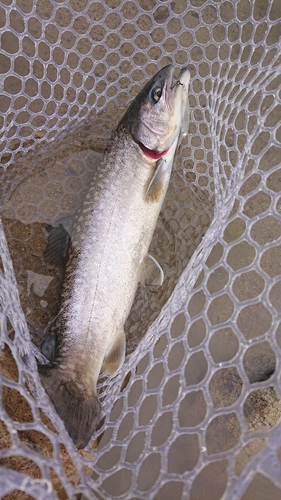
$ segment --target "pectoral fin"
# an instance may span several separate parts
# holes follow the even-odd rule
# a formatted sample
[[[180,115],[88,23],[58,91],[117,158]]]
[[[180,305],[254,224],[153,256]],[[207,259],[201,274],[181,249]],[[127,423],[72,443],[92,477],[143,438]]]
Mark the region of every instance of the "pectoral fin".
[[[116,338],[111,349],[109,353],[105,358],[103,362],[102,368],[102,372],[105,372],[110,374],[114,373],[121,368],[124,362],[126,349],[126,342],[125,335],[124,331],[121,331]]]
[[[163,158],[158,161],[155,171],[146,191],[145,196],[145,200],[148,202],[157,202],[160,198],[163,193],[164,185],[164,177],[167,172],[169,168],[169,163]]]
[[[157,286],[162,286],[164,279],[164,273],[161,267],[154,257],[149,254],[147,254],[143,260],[141,266],[141,270],[140,283],[144,286],[150,285]]]

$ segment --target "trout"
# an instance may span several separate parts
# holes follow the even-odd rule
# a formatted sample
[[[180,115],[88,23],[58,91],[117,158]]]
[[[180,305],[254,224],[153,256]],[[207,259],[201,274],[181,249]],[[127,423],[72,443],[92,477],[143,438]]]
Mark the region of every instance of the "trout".
[[[112,374],[121,368],[125,359],[126,344],[124,324],[129,314],[139,281],[144,285],[161,285],[163,281],[163,272],[159,264],[148,252],[159,214],[168,186],[175,152],[182,133],[187,133],[188,102],[187,95],[190,73],[186,68],[182,69],[177,80],[173,82],[174,66],[168,65],[159,71],[144,87],[129,107],[114,133],[99,168],[96,172],[84,202],[75,219],[57,323],[58,330],[54,362],[38,367],[42,383],[55,408],[77,448],[84,448],[89,441],[100,419],[100,405],[97,393],[97,381],[101,372]]]

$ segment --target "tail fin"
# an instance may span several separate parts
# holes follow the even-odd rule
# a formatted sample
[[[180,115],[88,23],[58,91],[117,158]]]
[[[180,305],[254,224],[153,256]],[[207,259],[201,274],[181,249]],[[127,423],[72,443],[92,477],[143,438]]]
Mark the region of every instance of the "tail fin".
[[[98,423],[100,415],[100,404],[96,395],[80,388],[77,383],[68,376],[58,367],[50,365],[39,365],[38,370],[44,387],[54,405],[57,412],[64,422],[67,430],[74,443],[78,449],[85,447],[89,441]]]

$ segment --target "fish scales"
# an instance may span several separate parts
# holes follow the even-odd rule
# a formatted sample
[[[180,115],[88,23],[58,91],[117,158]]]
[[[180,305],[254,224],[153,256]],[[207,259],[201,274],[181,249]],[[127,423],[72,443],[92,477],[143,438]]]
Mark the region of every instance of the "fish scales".
[[[161,207],[161,200],[153,206],[145,200],[146,188],[153,174],[153,166],[150,161],[145,162],[137,146],[126,133],[122,131],[115,139],[113,147],[104,157],[101,168],[103,176],[98,183],[94,180],[90,188],[74,229],[72,248],[66,274],[71,273],[71,278],[65,282],[62,299],[68,303],[58,324],[59,332],[68,331],[68,337],[62,336],[60,345],[66,357],[68,351],[70,359],[76,351],[81,356],[81,342],[83,342],[83,351],[85,355],[83,361],[96,381],[101,369],[101,359],[89,336],[89,331],[95,329],[97,343],[99,338],[105,355],[111,349],[111,332],[113,323],[117,331],[121,331],[132,305],[138,281],[136,271],[147,252]],[[163,199],[169,182],[169,172],[167,172],[162,192]],[[85,212],[88,204],[92,207],[89,212]],[[74,275],[71,269],[75,269]],[[80,332],[78,337],[76,331]]]
[[[125,342],[124,325],[131,308],[138,283],[162,285],[163,271],[148,251],[162,204],[168,187],[173,160],[182,127],[187,128],[187,88],[189,80],[189,70],[182,70],[176,83],[172,86],[173,66],[169,65],[158,72],[144,88],[132,103],[119,125],[90,186],[85,200],[76,217],[57,322],[58,334],[54,361],[48,365],[39,365],[39,372],[43,384],[72,439],[78,448],[85,447],[92,435],[100,417],[100,407],[96,386],[100,372],[115,373],[123,364],[125,356]]]

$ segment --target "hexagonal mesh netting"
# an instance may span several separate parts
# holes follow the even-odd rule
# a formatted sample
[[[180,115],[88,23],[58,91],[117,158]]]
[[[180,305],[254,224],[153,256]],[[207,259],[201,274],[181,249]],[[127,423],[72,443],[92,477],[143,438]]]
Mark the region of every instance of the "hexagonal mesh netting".
[[[280,0],[176,0],[171,2],[158,0],[53,1],[47,0],[4,0],[0,8],[1,34],[0,70],[1,74],[0,117],[2,129],[0,259],[1,384],[0,489],[2,498],[47,499],[58,498],[139,499],[281,499],[281,395],[280,372],[281,346],[281,54],[281,9]],[[80,205],[96,165],[111,132],[130,101],[157,70],[171,61],[178,67],[188,65],[191,72],[189,99],[191,112],[189,131],[177,154],[170,185],[150,251],[160,261],[166,275],[160,290],[139,289],[126,326],[129,353],[123,369],[115,378],[99,381],[103,418],[87,449],[77,452],[39,382],[35,357],[57,310],[63,267],[48,264],[43,257],[49,226],[73,214]]]

